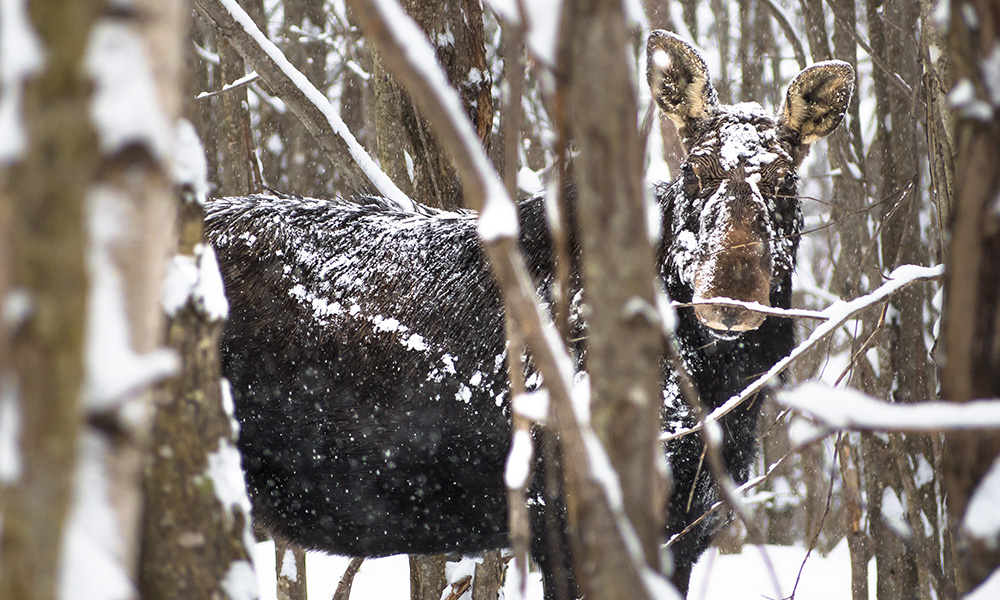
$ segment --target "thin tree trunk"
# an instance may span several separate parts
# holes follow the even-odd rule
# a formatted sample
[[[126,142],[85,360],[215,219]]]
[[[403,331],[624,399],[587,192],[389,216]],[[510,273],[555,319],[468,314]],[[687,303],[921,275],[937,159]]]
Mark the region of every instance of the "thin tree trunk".
[[[646,562],[653,571],[661,570],[659,560],[665,490],[656,466],[659,427],[661,338],[656,325],[653,248],[647,231],[636,119],[636,101],[633,95],[622,6],[613,2],[581,0],[564,4],[558,57],[560,94],[566,104],[567,126],[580,152],[576,162],[578,177],[578,211],[583,276],[589,305],[587,364],[591,385],[593,427],[617,473],[623,492],[625,512],[639,538]],[[579,581],[588,598],[640,597],[641,592],[629,592],[637,583],[621,580],[626,572],[615,564],[630,557],[618,556],[589,534],[573,537]],[[586,531],[585,523],[577,522],[576,531]],[[575,509],[583,512],[589,508],[581,502]],[[568,496],[577,491],[570,486]]]
[[[447,557],[443,555],[409,555],[410,575],[410,600],[436,600],[440,599],[447,583],[445,572]]]
[[[249,120],[246,88],[238,88],[223,92],[219,98],[219,108],[216,112],[218,126],[221,134],[222,142],[220,149],[219,176],[222,194],[243,195],[260,190],[260,185],[255,182],[253,171],[256,166],[249,131]],[[220,74],[222,86],[230,85],[247,75],[244,62],[238,51],[222,36],[218,34],[217,39],[220,61]]]
[[[249,506],[241,478],[233,482],[227,478],[239,472],[239,455],[234,445],[230,414],[222,387],[219,344],[226,307],[214,253],[203,241],[203,205],[207,174],[196,167],[203,152],[194,130],[186,130],[180,158],[193,167],[189,179],[178,182],[182,200],[167,221],[177,221],[179,236],[174,243],[165,303],[169,316],[165,336],[180,360],[180,374],[167,386],[153,416],[152,441],[145,478],[145,507],[139,587],[142,598],[157,599],[208,598],[224,595],[226,585],[234,585],[253,574],[248,554],[253,540],[250,533]],[[234,104],[218,103],[232,112],[213,120],[233,134],[220,148],[219,181],[237,188],[223,192],[248,193],[253,180],[247,137],[245,101]],[[190,98],[203,83],[188,77],[186,95]],[[225,92],[235,101],[244,90]],[[223,84],[233,75],[223,68]],[[237,59],[237,73],[243,72],[242,59]],[[188,103],[187,109],[202,109],[201,105]]]
[[[383,65],[383,61],[376,51],[373,68],[375,96],[374,116],[377,132],[379,161],[390,178],[417,201],[437,207],[452,208],[461,204],[457,176],[449,158],[442,150],[425,118],[421,116],[407,93]],[[465,111],[473,122],[481,142],[487,147],[493,119],[490,70],[486,62],[482,9],[478,0],[404,0],[403,7],[426,34],[435,47],[438,60],[445,70],[449,81],[459,92]]]
[[[882,271],[888,272],[901,264],[926,264],[928,257],[920,238],[919,214],[919,165],[921,151],[916,142],[915,97],[901,92],[889,79],[893,73],[912,85],[919,85],[917,51],[909,34],[916,30],[917,6],[868,0],[867,11],[871,47],[892,74],[874,69],[877,123],[879,177],[875,194],[876,198],[892,198],[880,207],[880,242]],[[904,543],[886,526],[883,512],[891,507],[884,505],[890,494],[901,501],[904,512],[921,503],[921,498],[906,493],[908,488],[915,491],[914,470],[900,469],[900,463],[933,463],[933,457],[927,456],[927,439],[894,434],[886,442],[867,435],[865,464],[870,521],[878,574],[877,593],[880,600],[894,598],[918,598],[928,582],[926,570],[919,563],[917,551],[924,537],[922,523],[911,523],[912,543]],[[924,340],[924,288],[919,287],[894,297],[891,304],[894,309],[885,323],[887,361],[882,363],[882,396],[896,402],[909,403],[930,398],[934,389],[933,370]]]
[[[275,540],[275,570],[277,586],[276,595],[277,600],[307,600],[305,551]]]
[[[208,598],[224,594],[223,581],[253,576],[248,551],[253,539],[250,531],[249,506],[242,480],[233,483],[226,478],[239,469],[239,455],[233,443],[230,409],[226,409],[221,380],[219,345],[225,309],[220,277],[215,289],[210,286],[215,275],[198,276],[188,296],[172,308],[168,339],[182,360],[180,376],[168,387],[168,399],[158,407],[154,418],[152,453],[146,480],[146,508],[141,585],[142,598],[152,599]],[[212,250],[203,244],[202,209],[189,189],[180,212],[181,234],[179,255],[173,259],[176,270],[167,285],[176,285],[185,272],[209,274],[218,269]]]

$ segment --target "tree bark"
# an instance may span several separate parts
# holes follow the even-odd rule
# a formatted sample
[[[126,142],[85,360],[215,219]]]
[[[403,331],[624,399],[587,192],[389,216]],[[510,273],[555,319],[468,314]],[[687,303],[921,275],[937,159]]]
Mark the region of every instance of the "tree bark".
[[[252,576],[249,553],[251,543],[249,506],[241,478],[233,483],[224,478],[239,472],[239,456],[233,444],[232,411],[224,406],[219,349],[224,310],[202,295],[215,293],[215,303],[222,299],[221,277],[215,290],[211,288],[212,273],[218,270],[214,254],[204,241],[201,181],[177,181],[182,200],[174,204],[174,214],[164,220],[177,222],[178,234],[175,238],[168,286],[191,285],[180,306],[172,306],[165,332],[167,340],[180,359],[180,374],[168,384],[155,408],[145,482],[145,497],[139,589],[143,598],[162,599],[225,597],[224,580]],[[223,192],[245,194],[254,190],[245,103],[237,99],[245,90],[224,92],[232,102],[222,101],[215,106],[225,113],[216,118],[188,113],[196,122],[209,120],[231,134],[221,146],[217,173]],[[230,56],[236,67],[235,74],[222,68],[223,85],[243,73],[242,59]],[[188,96],[206,82],[187,78]],[[185,159],[191,162],[202,148],[185,147]],[[184,281],[184,273],[196,272],[196,281]],[[188,103],[186,110],[200,110],[203,105]],[[153,287],[161,291],[162,282]]]
[[[231,408],[224,407],[219,350],[222,322],[217,310],[207,310],[205,302],[193,293],[169,320],[168,341],[182,359],[181,375],[169,385],[167,399],[158,406],[154,419],[152,450],[146,480],[146,503],[140,588],[143,599],[209,598],[224,595],[223,582],[227,577],[237,578],[253,570],[249,561],[249,545],[254,541],[250,532],[249,505],[241,477],[235,490],[226,487],[231,483],[219,477],[238,469],[239,456],[233,442]],[[181,240],[178,261],[187,261],[202,274],[218,268],[210,248],[203,244],[203,211],[189,192],[181,208]]]
[[[0,600],[55,599],[65,519],[72,495],[78,438],[83,418],[80,402],[84,379],[85,308],[87,294],[85,200],[98,164],[98,143],[89,113],[92,91],[89,82],[81,76],[86,44],[104,2],[75,0],[54,0],[27,4],[27,22],[45,54],[44,63],[23,81],[23,124],[26,148],[3,167],[2,200],[9,210],[10,287],[24,308],[17,322],[8,324],[9,362],[1,366],[0,379],[8,415],[18,415],[19,469],[0,480],[2,521],[0,533]],[[3,300],[9,306],[14,300],[8,294]]]
[[[373,71],[375,98],[374,114],[376,127],[379,161],[390,178],[417,201],[440,208],[453,208],[460,205],[460,187],[455,170],[424,116],[420,115],[409,95],[384,65],[380,53],[374,52]],[[489,67],[486,62],[482,8],[478,0],[405,0],[402,5],[435,47],[438,61],[445,70],[449,83],[459,91],[464,110],[472,121],[479,139],[487,149],[493,120],[492,85]]]
[[[952,2],[948,43],[956,82],[968,82],[973,88],[972,98],[955,109],[955,184],[948,263],[945,278],[945,303],[943,333],[945,364],[942,374],[942,393],[947,400],[959,402],[1000,396],[1000,219],[994,207],[1000,188],[1000,118],[992,88],[984,64],[998,42],[1000,11],[995,3],[982,0],[967,0]],[[961,527],[971,497],[985,473],[1000,454],[1000,437],[993,433],[946,435],[943,466],[952,536],[956,543],[959,593],[963,594],[974,588],[1000,566],[997,537],[979,537]],[[992,102],[992,111],[976,110]]]
[[[639,537],[648,567],[658,572],[665,488],[656,467],[659,425],[661,336],[657,318],[653,250],[648,232],[636,121],[637,108],[631,80],[622,4],[597,0],[581,0],[564,3],[560,35],[558,84],[566,109],[568,129],[577,145],[578,209],[583,279],[587,292],[585,301],[589,308],[587,362],[591,385],[593,427],[617,473],[624,497],[625,512]],[[621,597],[632,584],[621,581],[622,571],[613,567],[616,560],[599,539],[592,539],[582,521],[577,521],[578,577],[587,598]],[[575,509],[587,510],[580,502]]]

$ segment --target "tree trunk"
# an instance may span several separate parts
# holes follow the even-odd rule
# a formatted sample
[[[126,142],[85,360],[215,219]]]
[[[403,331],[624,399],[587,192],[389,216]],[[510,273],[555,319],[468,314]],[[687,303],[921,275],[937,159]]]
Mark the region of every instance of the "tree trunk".
[[[1000,113],[997,109],[996,82],[984,79],[991,73],[985,66],[999,40],[1000,10],[994,2],[966,0],[952,2],[948,40],[955,81],[969,83],[968,96],[961,102],[955,102],[955,183],[948,264],[945,276],[945,306],[943,336],[946,363],[942,372],[942,393],[947,400],[959,402],[1000,396],[1000,264],[1000,219],[995,208],[1000,186]],[[994,433],[959,433],[946,435],[943,474],[948,501],[949,520],[956,547],[959,593],[970,591],[999,567],[998,532],[977,532],[961,527],[973,493],[1000,453],[1000,438]]]
[[[10,293],[2,299],[7,307],[20,305],[19,316],[4,329],[10,360],[0,366],[0,407],[5,418],[15,419],[18,446],[0,478],[0,548],[0,600],[55,599],[65,522],[72,495],[78,438],[83,418],[80,402],[84,379],[85,310],[87,293],[85,203],[99,159],[98,143],[89,113],[92,89],[82,74],[85,47],[104,2],[77,0],[48,0],[28,3],[23,27],[39,44],[38,63],[25,75],[21,121],[25,145],[3,159],[2,200],[9,212]],[[4,18],[13,18],[13,11],[5,11]]]
[[[889,72],[876,68],[873,73],[875,85],[877,124],[877,163],[880,168],[874,197],[888,200],[879,207],[881,267],[886,274],[900,264],[926,264],[929,257],[920,239],[919,208],[919,161],[922,155],[915,133],[917,118],[913,94],[902,91],[892,78],[900,78],[912,87],[919,85],[918,53],[910,33],[916,31],[917,5],[867,0],[867,12],[872,49]],[[891,509],[883,504],[891,495],[900,500],[905,514],[918,508],[923,509],[912,469],[900,468],[906,464],[933,463],[927,438],[893,434],[883,440],[866,435],[865,456],[869,516],[877,567],[877,593],[879,599],[921,597],[928,584],[927,572],[919,562],[917,549],[926,541],[922,523],[909,523],[913,540],[905,544],[885,523],[884,511]],[[932,397],[934,389],[933,370],[924,340],[924,288],[918,286],[893,298],[881,339],[888,353],[882,364],[882,397],[901,403],[911,403]]]
[[[636,121],[636,100],[633,93],[622,4],[592,0],[568,1],[563,8],[558,59],[560,95],[567,108],[567,127],[580,152],[576,162],[578,177],[578,210],[583,278],[589,307],[587,365],[592,387],[592,425],[620,479],[626,515],[637,533],[648,568],[658,573],[665,488],[657,469],[660,393],[659,355],[663,352],[656,307],[653,251],[648,232]],[[572,536],[580,586],[588,598],[640,597],[635,582],[622,581],[626,571],[616,567],[616,562],[632,560],[629,556],[616,556],[605,541],[589,534]],[[581,498],[570,505],[571,530],[587,532],[587,523],[579,519],[588,509]],[[568,497],[580,491],[569,488]]]
[[[167,386],[153,416],[152,440],[145,480],[145,507],[139,589],[143,598],[156,599],[207,598],[224,595],[225,586],[246,585],[246,579],[254,577],[248,551],[254,539],[250,533],[249,509],[237,450],[233,444],[232,413],[221,384],[219,344],[226,307],[214,252],[204,243],[203,224],[207,169],[200,173],[197,165],[204,152],[194,130],[189,130],[180,156],[195,169],[189,179],[177,182],[183,199],[168,220],[177,221],[179,239],[175,239],[164,303],[169,314],[165,337],[180,359],[180,374]],[[236,99],[243,89],[223,93],[236,103],[220,102],[217,106],[230,108],[226,114],[211,120],[232,134],[220,146],[219,181],[237,188],[222,192],[249,193],[252,182],[249,146],[247,138],[245,103]],[[188,77],[186,95],[190,98],[206,82]],[[187,109],[201,109],[201,104],[187,104]],[[237,73],[243,72],[242,59],[238,59]]]
[[[461,205],[458,179],[449,157],[442,150],[427,122],[418,112],[408,94],[385,68],[381,57],[375,52],[373,69],[375,98],[374,116],[377,132],[378,158],[387,175],[415,200],[432,206],[451,208]],[[470,117],[483,144],[487,146],[493,119],[490,69],[486,62],[482,9],[478,0],[404,0],[403,7],[427,35],[437,52],[438,61],[444,68],[449,81],[459,92],[465,111]]]
[[[158,406],[154,417],[153,442],[146,482],[146,508],[141,587],[142,598],[155,599],[208,598],[224,594],[224,581],[237,582],[253,575],[249,558],[250,534],[249,505],[239,468],[239,455],[233,443],[231,402],[220,384],[219,340],[225,311],[218,267],[210,247],[203,244],[202,209],[189,189],[180,214],[182,238],[168,286],[177,286],[176,278],[192,272],[197,274],[184,300],[173,307],[167,338],[182,360],[180,376],[168,387],[168,399]]]

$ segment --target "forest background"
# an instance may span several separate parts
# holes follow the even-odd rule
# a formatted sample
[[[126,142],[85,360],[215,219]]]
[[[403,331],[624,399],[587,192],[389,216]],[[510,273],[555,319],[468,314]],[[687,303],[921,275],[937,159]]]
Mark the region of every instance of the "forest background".
[[[226,310],[213,260],[202,244],[201,205],[210,196],[250,194],[270,188],[311,196],[385,191],[384,181],[352,148],[339,121],[403,193],[426,204],[454,209],[470,198],[456,156],[410,82],[383,45],[393,37],[379,34],[364,9],[385,3],[359,0],[132,0],[7,0],[0,4],[0,293],[0,599],[256,597],[249,515],[216,349]],[[988,579],[997,587],[1000,550],[1000,477],[996,408],[982,403],[949,410],[946,404],[998,398],[1000,388],[1000,6],[985,0],[891,0],[590,1],[404,0],[403,7],[426,34],[480,141],[514,197],[550,189],[588,157],[566,133],[574,117],[562,61],[614,54],[615,48],[582,48],[558,32],[578,27],[617,28],[629,50],[636,102],[623,108],[648,142],[642,168],[648,182],[672,178],[683,152],[672,125],[650,118],[640,50],[650,28],[673,30],[703,49],[722,102],[754,101],[777,111],[788,79],[808,64],[833,58],[853,63],[859,77],[847,120],[827,142],[816,145],[800,174],[806,226],[795,281],[795,307],[820,311],[875,291],[900,265],[944,266],[944,272],[863,304],[790,365],[787,384],[822,382],[766,407],[757,476],[740,501],[750,520],[738,520],[716,542],[723,552],[738,553],[744,543],[800,546],[821,555],[848,545],[853,598],[960,598]],[[412,598],[436,600],[454,578],[443,557],[412,557]],[[278,547],[279,598],[304,598],[304,554]],[[477,566],[475,598],[495,597],[501,555]],[[304,85],[264,42],[268,39],[316,89]],[[823,321],[802,319],[799,340],[807,340]],[[832,415],[824,406],[854,406],[847,416]],[[926,412],[885,412],[886,403]]]

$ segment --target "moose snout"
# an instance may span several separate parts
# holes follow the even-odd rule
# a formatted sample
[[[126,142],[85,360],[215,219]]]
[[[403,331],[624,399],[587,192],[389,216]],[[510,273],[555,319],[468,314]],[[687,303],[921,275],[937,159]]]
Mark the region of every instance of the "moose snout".
[[[771,277],[769,261],[753,254],[741,253],[734,255],[724,253],[700,264],[696,271],[694,301],[710,301],[716,299],[727,299],[754,303],[770,307],[770,283]],[[766,315],[741,306],[722,304],[697,304],[694,309],[696,317],[706,326],[714,330],[728,332],[739,332],[757,329],[765,321]]]
[[[740,332],[757,329],[764,321],[766,315],[736,306],[698,305],[695,308],[695,315],[703,324],[715,330],[722,331]]]

